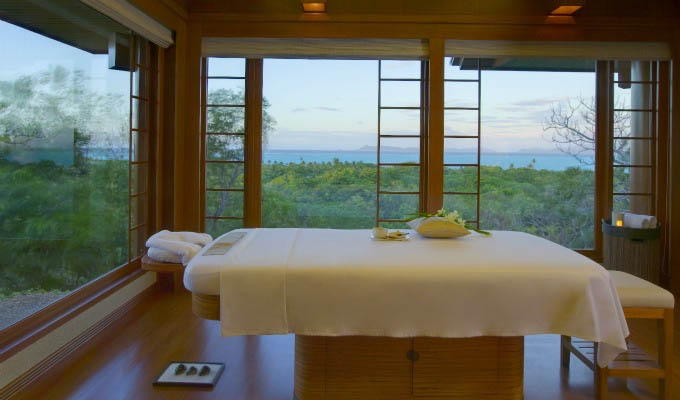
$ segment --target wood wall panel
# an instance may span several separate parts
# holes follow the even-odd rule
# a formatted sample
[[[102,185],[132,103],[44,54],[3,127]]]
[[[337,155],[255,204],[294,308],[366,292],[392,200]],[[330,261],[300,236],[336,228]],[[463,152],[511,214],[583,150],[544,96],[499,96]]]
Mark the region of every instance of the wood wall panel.
[[[554,1],[516,0],[470,0],[466,1],[434,0],[420,2],[409,0],[343,0],[341,1],[327,1],[328,14],[338,14],[425,15],[526,16],[546,16],[554,7]],[[597,16],[631,16],[664,17],[678,12],[678,5],[672,0],[641,1],[637,0],[588,0],[585,7],[579,12],[580,16],[588,17]],[[300,0],[253,0],[245,1],[223,0],[192,0],[189,8],[191,13],[233,13],[256,14],[298,14],[302,12]]]
[[[671,124],[672,124],[670,144],[670,171],[668,179],[669,189],[669,214],[668,219],[670,222],[668,239],[670,252],[669,257],[669,270],[671,282],[671,289],[676,295],[680,295],[680,28],[676,28],[675,36],[676,38],[673,50],[673,55],[671,85],[672,94],[671,103]]]

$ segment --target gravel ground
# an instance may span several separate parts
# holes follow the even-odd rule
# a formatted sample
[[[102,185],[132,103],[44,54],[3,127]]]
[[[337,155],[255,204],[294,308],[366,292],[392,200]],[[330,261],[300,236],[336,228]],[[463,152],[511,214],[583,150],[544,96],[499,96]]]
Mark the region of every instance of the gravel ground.
[[[45,293],[36,293],[24,294],[0,299],[0,330],[27,316],[35,312],[67,294],[64,292],[49,292]]]

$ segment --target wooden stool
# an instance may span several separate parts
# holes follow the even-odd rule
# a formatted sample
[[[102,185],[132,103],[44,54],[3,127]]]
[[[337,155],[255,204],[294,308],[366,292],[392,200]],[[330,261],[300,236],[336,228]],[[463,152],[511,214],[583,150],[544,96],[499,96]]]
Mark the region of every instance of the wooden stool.
[[[650,378],[659,379],[659,399],[671,400],[672,357],[673,353],[673,317],[674,297],[670,292],[645,280],[621,271],[610,271],[614,283],[623,308],[624,314],[627,319],[658,319],[659,340],[658,345],[658,361],[649,356],[628,342],[628,351],[620,355],[605,368],[601,368],[597,365],[598,343],[583,341],[572,341],[570,336],[561,336],[561,363],[563,368],[569,368],[571,352],[595,372],[595,389],[597,398],[603,400],[607,398],[607,380],[608,376]],[[593,356],[592,360],[586,356],[586,351]]]
[[[146,255],[143,255],[141,262],[142,269],[156,272],[160,275],[166,274],[171,275],[170,286],[176,294],[184,289],[183,281],[183,277],[185,266],[180,263],[170,263],[160,262],[153,260]]]

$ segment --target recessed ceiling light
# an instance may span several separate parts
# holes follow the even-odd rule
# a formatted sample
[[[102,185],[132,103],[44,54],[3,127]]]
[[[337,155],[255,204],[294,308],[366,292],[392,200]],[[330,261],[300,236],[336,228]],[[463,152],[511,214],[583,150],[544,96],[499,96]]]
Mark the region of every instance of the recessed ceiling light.
[[[553,15],[564,16],[568,16],[572,15],[582,8],[585,4],[585,0],[561,0],[554,3],[554,7],[552,12],[549,14]]]
[[[306,13],[325,13],[326,11],[326,5],[325,1],[304,1],[302,2],[303,10]]]

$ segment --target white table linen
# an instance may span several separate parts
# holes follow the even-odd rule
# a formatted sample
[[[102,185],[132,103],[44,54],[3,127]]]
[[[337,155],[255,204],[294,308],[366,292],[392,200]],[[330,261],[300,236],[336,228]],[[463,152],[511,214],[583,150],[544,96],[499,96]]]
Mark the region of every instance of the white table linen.
[[[196,256],[189,265],[184,282],[189,289],[201,292],[191,277],[201,271],[219,271],[220,318],[223,336],[290,333],[327,336],[360,335],[403,337],[427,336],[442,337],[509,336],[552,333],[573,336],[602,343],[598,363],[604,366],[626,348],[625,338],[629,333],[620,303],[608,271],[586,257],[554,243],[525,233],[502,231],[494,231],[491,237],[474,234],[459,239],[426,239],[412,232],[409,242],[378,242],[369,240],[370,230],[294,229],[256,229],[251,231],[223,256]]]

